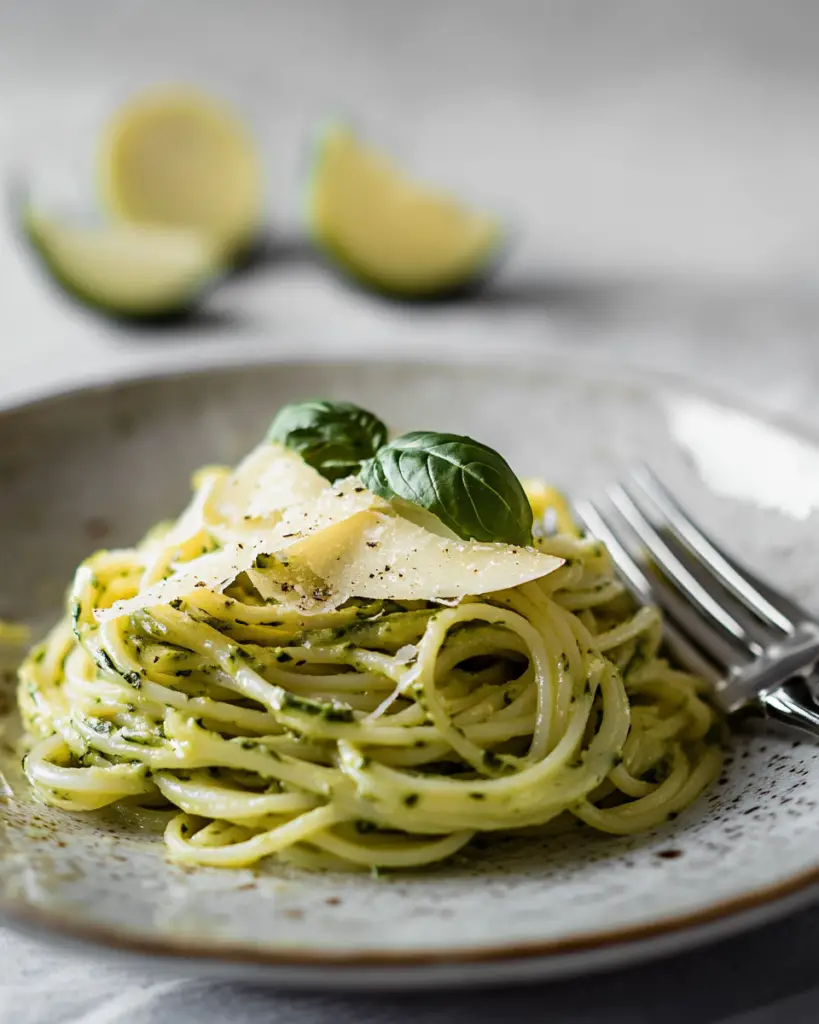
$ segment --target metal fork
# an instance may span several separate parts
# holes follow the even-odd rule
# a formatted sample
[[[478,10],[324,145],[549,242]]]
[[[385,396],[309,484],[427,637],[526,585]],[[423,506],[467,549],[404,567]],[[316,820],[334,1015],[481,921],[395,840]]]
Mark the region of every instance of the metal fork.
[[[729,714],[749,707],[819,737],[819,707],[811,692],[811,675],[819,660],[819,624],[807,611],[741,566],[718,545],[694,521],[652,471],[642,466],[623,483],[609,489],[605,505],[585,501],[575,504],[576,515],[588,532],[605,543],[626,585],[640,602],[659,605],[665,614],[665,641],[678,663],[712,681],[714,701]]]

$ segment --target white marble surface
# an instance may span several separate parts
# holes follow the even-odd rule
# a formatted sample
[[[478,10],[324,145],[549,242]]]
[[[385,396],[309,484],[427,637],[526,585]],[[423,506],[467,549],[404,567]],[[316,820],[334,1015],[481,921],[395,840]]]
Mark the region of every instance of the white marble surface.
[[[134,87],[164,80],[198,81],[236,101],[253,124],[270,170],[269,219],[274,251],[262,265],[225,285],[196,322],[151,332],[114,328],[54,294],[34,271],[5,212],[0,230],[0,402],[163,365],[194,365],[245,358],[365,351],[433,358],[443,349],[476,359],[502,351],[510,358],[544,361],[563,350],[683,373],[819,428],[819,67],[815,60],[819,7],[807,1],[622,0],[439,2],[222,0],[71,0],[0,1],[0,170],[23,168],[58,193],[84,191],[90,175],[94,136],[106,111]],[[0,1021],[18,1023],[192,1021],[397,1022],[412,1017],[458,1023],[489,1009],[526,1020],[628,1021],[813,1021],[819,1012],[814,952],[819,941],[819,913],[811,913],[701,954],[603,978],[494,995],[366,999],[277,995],[258,989],[170,977],[153,964],[108,963],[86,952],[58,951],[0,929]],[[467,302],[419,307],[392,305],[349,289],[316,264],[298,238],[298,191],[309,135],[321,117],[346,115],[420,171],[501,212],[517,230],[510,258],[491,289]]]

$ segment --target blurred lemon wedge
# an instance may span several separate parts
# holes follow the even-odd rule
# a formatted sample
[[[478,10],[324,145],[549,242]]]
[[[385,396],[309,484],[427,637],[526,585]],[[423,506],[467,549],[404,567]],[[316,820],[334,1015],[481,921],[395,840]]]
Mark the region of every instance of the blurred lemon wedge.
[[[542,525],[551,521],[551,525],[554,531],[561,533],[567,533],[577,536],[580,532],[578,527],[573,518],[570,506],[566,497],[555,488],[538,479],[533,478],[521,480],[521,482],[532,509],[535,522]]]
[[[125,223],[97,226],[79,225],[43,215],[28,207],[22,217],[23,230],[43,266],[56,283],[85,305],[112,316],[136,318],[155,318],[187,312],[220,273],[219,252],[212,242],[197,232],[182,228],[165,228]]]
[[[130,100],[116,113],[104,133],[98,157],[103,197],[112,214],[134,223],[194,229],[211,239],[227,258],[248,246],[258,228],[262,201],[262,177],[260,163],[253,141],[238,118],[226,107],[191,88],[174,87],[151,91]]]
[[[425,297],[453,291],[473,280],[487,268],[502,238],[498,223],[489,217],[469,210],[447,196],[412,181],[381,154],[360,143],[350,130],[334,126],[321,138],[308,191],[308,217],[316,243],[347,272],[375,289],[398,296]]]

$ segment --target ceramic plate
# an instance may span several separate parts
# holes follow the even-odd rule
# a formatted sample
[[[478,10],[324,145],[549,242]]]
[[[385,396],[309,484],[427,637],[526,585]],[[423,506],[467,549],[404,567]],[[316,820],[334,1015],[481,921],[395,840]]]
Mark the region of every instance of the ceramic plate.
[[[498,839],[474,845],[458,861],[421,873],[381,877],[302,873],[273,864],[262,871],[187,870],[166,864],[160,840],[136,833],[124,835],[103,815],[73,816],[29,803],[12,760],[0,782],[0,909],[6,918],[44,933],[98,942],[112,948],[190,959],[193,966],[282,983],[365,986],[450,984],[551,977],[628,962],[706,941],[768,919],[812,898],[819,879],[819,747],[790,734],[759,730],[737,732],[724,774],[712,791],[674,822],[637,839],[583,835],[538,841]],[[256,441],[279,404],[300,396],[347,397],[388,416],[395,428],[429,427],[472,434],[503,451],[520,473],[543,475],[574,494],[592,494],[640,458],[650,462],[732,551],[819,613],[819,443],[666,379],[622,371],[586,371],[574,366],[434,366],[370,363],[290,363],[129,382],[41,401],[0,415],[0,551],[0,616],[28,620],[39,631],[57,614],[64,586],[77,562],[95,547],[132,542],[153,521],[178,511],[186,497],[189,471],[205,462],[235,460]]]

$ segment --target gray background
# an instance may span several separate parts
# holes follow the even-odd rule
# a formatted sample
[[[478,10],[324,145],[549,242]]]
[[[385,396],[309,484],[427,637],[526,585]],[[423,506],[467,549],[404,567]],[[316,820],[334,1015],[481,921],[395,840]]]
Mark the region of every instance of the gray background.
[[[458,2],[182,0],[0,0],[0,171],[25,174],[43,200],[78,202],[91,191],[94,140],[107,113],[133,89],[163,81],[196,81],[235,102],[251,123],[269,168],[269,252],[257,268],[223,287],[193,323],[152,332],[112,327],[51,292],[15,239],[12,216],[4,211],[0,245],[0,401],[155,366],[218,363],[256,354],[371,352],[433,358],[442,348],[477,359],[502,349],[512,359],[547,359],[561,351],[680,372],[818,427],[819,341],[819,3],[613,0]],[[107,965],[87,953],[55,952],[0,930],[0,1021],[30,1022],[253,1021],[470,1021],[483,1012],[530,1020],[626,1021],[815,1021],[819,915],[812,913],[710,951],[603,978],[496,995],[361,999],[276,996],[257,989],[170,979],[148,966]],[[347,118],[417,171],[500,213],[512,226],[515,242],[497,280],[470,301],[417,307],[387,303],[346,287],[312,259],[299,231],[299,194],[316,125],[334,115]]]

